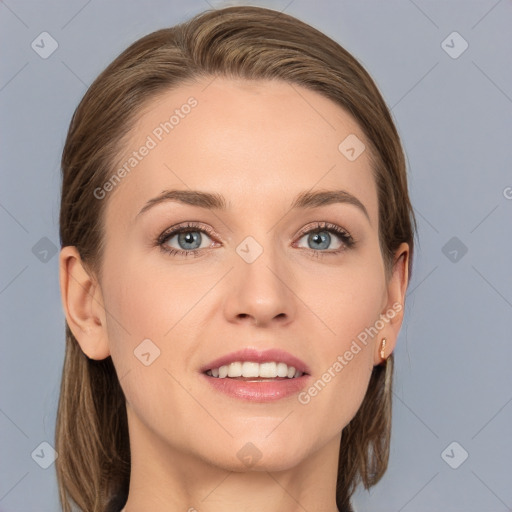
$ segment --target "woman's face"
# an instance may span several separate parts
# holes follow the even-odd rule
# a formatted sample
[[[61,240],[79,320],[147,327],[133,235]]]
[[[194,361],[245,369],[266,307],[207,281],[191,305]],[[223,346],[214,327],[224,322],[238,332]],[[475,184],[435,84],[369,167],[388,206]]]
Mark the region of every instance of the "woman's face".
[[[250,466],[276,470],[294,466],[329,443],[339,441],[340,432],[354,416],[364,398],[373,366],[380,363],[380,339],[387,337],[386,356],[393,349],[403,313],[399,312],[405,290],[407,256],[388,282],[379,245],[377,192],[362,131],[347,113],[320,94],[283,82],[208,79],[170,91],[151,101],[131,131],[131,137],[119,159],[116,177],[96,195],[107,204],[105,220],[106,244],[101,292],[106,313],[101,326],[126,398],[131,442],[193,457],[227,469],[238,470]],[[219,358],[244,349],[260,352],[275,348],[303,361],[308,374],[293,382],[288,378],[267,383],[205,375]],[[268,362],[285,362],[287,356],[281,353],[262,358]],[[181,235],[170,230],[192,224]],[[261,370],[263,366],[245,365],[247,371]],[[284,366],[267,364],[264,369],[272,371]],[[167,192],[169,200],[154,201]],[[211,194],[219,204],[200,194]],[[334,194],[316,197],[321,192]]]

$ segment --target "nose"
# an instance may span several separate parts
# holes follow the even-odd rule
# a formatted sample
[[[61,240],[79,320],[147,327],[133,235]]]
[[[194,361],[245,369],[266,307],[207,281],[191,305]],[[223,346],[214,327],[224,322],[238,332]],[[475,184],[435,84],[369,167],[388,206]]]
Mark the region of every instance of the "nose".
[[[293,291],[294,286],[293,277],[282,255],[277,255],[275,250],[265,248],[263,252],[254,262],[248,263],[236,255],[235,266],[229,276],[229,281],[226,285],[228,291],[224,306],[225,315],[230,323],[246,323],[260,327],[269,326],[273,324],[286,325],[293,321],[297,307],[297,298]]]

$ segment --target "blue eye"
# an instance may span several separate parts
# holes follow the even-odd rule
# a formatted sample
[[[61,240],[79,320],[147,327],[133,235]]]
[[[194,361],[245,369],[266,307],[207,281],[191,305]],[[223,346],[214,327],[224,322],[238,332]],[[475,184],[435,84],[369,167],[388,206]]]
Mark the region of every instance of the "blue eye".
[[[308,244],[311,249],[328,249],[331,242],[331,236],[328,231],[321,231],[319,232],[313,232],[306,235],[302,238],[307,238]]]
[[[211,239],[213,234],[210,228],[191,222],[184,225],[173,228],[165,232],[157,239],[156,243],[164,253],[173,256],[201,256],[205,250],[213,247]],[[306,238],[308,247],[304,248],[317,257],[331,255],[336,255],[355,245],[353,237],[345,230],[339,226],[325,222],[317,222],[302,231],[298,244]],[[169,244],[176,238],[177,247]],[[331,247],[333,240],[333,236],[336,247]]]
[[[189,231],[187,232],[182,232],[178,234],[171,237],[171,239],[177,236],[178,243],[182,249],[187,250],[200,248],[202,237],[199,231]],[[194,247],[189,246],[193,245]]]
[[[191,255],[189,254],[200,255],[198,249],[206,248],[211,246],[211,243],[205,247],[201,247],[204,234],[208,238],[210,238],[206,229],[194,224],[190,223],[184,226],[180,226],[172,230],[161,235],[158,241],[158,243],[163,251],[171,255]],[[177,238],[178,248],[169,246],[170,241],[175,238]]]
[[[345,230],[337,225],[323,222],[325,223],[319,223],[312,229],[307,230],[300,239],[299,242],[304,239],[306,239],[308,246],[308,248],[316,252],[331,254],[337,254],[345,249],[353,246],[355,242],[351,235]],[[336,247],[330,247],[333,240],[333,233],[335,236]],[[332,250],[325,251],[330,248]]]

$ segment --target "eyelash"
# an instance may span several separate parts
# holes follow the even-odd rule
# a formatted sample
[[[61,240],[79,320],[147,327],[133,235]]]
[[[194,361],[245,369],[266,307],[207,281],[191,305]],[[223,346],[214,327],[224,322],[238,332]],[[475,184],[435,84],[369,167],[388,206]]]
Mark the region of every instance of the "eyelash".
[[[209,248],[190,250],[186,250],[170,248],[164,244],[175,235],[185,232],[198,231],[206,234],[212,238],[214,238],[211,228],[190,222],[185,225],[179,226],[166,231],[159,236],[154,245],[158,245],[162,252],[170,256],[187,256],[191,255],[197,257],[201,255],[202,251]],[[355,241],[348,231],[334,224],[326,222],[316,222],[314,226],[303,229],[298,236],[299,239],[308,234],[321,232],[325,231],[337,235],[341,240],[343,245],[340,249],[325,251],[321,251],[309,248],[308,250],[316,257],[321,257],[325,255],[337,255],[355,245]]]

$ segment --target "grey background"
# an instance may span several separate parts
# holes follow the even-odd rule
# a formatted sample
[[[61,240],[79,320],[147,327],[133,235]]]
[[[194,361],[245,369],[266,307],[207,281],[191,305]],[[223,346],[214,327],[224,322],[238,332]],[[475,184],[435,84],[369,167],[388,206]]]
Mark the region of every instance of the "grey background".
[[[512,277],[510,272],[512,231],[512,120],[512,4],[511,0],[461,1],[328,1],[285,0],[252,3],[283,10],[319,28],[352,52],[375,79],[393,114],[408,157],[411,196],[419,222],[419,238],[412,281],[408,293],[405,322],[397,346],[391,458],[387,474],[371,492],[359,491],[354,500],[358,511],[512,511],[512,432],[511,339]],[[30,454],[51,453],[41,442],[53,443],[56,410],[64,351],[64,319],[59,292],[57,248],[60,181],[59,158],[73,109],[97,74],[124,48],[145,33],[177,23],[211,6],[205,1],[25,1],[7,0],[0,3],[1,75],[0,79],[1,155],[0,223],[2,232],[0,295],[2,329],[0,399],[0,512],[59,510],[54,464],[43,470]],[[44,60],[30,45],[45,30],[59,43],[56,51]],[[455,30],[470,44],[458,58],[452,58],[441,44]],[[461,50],[461,39],[447,39],[452,53]],[[449,466],[459,464],[464,450],[470,455],[456,470]],[[209,0],[212,7],[229,5]]]

